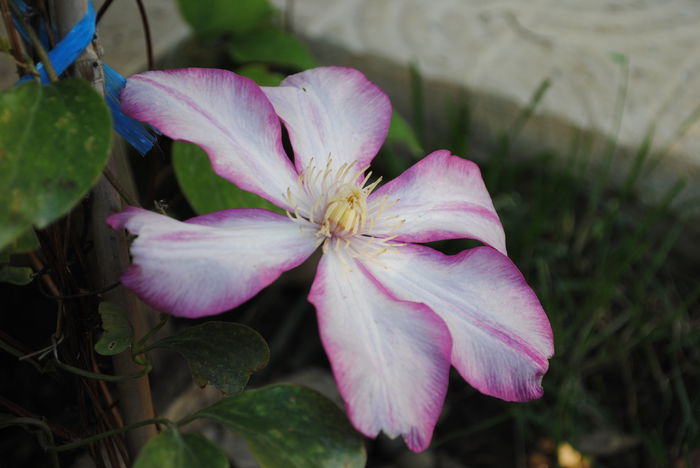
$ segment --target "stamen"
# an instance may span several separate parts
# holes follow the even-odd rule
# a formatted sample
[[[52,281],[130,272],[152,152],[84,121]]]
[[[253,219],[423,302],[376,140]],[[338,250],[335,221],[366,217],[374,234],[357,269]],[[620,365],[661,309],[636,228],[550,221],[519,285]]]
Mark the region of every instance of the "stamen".
[[[300,224],[311,225],[316,229],[316,245],[321,245],[325,253],[329,248],[337,251],[350,249],[355,252],[355,256],[374,260],[378,256],[401,245],[391,242],[397,235],[390,235],[404,222],[396,216],[384,217],[384,213],[397,202],[384,195],[368,206],[368,197],[381,182],[381,176],[370,183],[373,174],[367,166],[355,171],[356,163],[344,163],[337,167],[333,166],[333,162],[329,157],[321,170],[313,164],[314,160],[310,160],[308,166],[298,176],[298,187],[291,187],[286,190],[285,197],[290,207],[287,216],[292,220]],[[379,222],[383,231],[388,228],[387,237],[377,238],[371,234]]]

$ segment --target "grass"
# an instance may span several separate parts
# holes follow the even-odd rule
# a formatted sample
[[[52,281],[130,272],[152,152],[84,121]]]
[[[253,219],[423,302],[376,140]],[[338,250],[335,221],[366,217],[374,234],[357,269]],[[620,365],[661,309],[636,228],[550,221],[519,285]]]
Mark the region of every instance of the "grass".
[[[611,169],[619,153],[615,139],[609,142],[601,158],[594,154],[585,138],[572,142],[569,154],[533,153],[523,160],[512,157],[518,145],[517,137],[550,87],[546,80],[534,93],[530,104],[502,135],[496,152],[479,164],[507,233],[509,253],[536,291],[553,325],[556,354],[544,379],[545,395],[541,400],[525,404],[501,404],[473,392],[457,378],[448,398],[444,420],[437,428],[435,446],[474,466],[526,466],[542,454],[548,466],[556,466],[555,446],[566,441],[592,458],[595,467],[695,466],[700,445],[700,399],[695,398],[700,385],[700,273],[696,259],[688,258],[677,243],[684,233],[683,214],[670,207],[685,185],[681,179],[653,206],[645,205],[637,197],[636,189],[649,164],[653,130],[649,129],[620,185],[611,183]],[[467,105],[450,108],[450,122],[444,139],[455,154],[469,154],[469,113]],[[416,124],[424,122],[420,75],[414,71],[412,90]],[[621,62],[623,73],[613,130],[621,128],[628,73],[626,61]],[[450,241],[437,246],[448,251],[459,251],[474,244]],[[397,148],[389,148],[391,160],[396,161]],[[407,164],[415,155],[404,157]]]

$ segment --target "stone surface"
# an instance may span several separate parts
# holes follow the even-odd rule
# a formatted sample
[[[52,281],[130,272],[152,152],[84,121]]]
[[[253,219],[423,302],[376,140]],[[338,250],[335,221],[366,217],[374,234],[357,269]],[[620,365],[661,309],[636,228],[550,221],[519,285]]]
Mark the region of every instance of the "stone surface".
[[[397,107],[409,115],[409,64],[415,64],[425,81],[427,121],[444,126],[448,107],[461,92],[469,103],[477,146],[486,149],[529,103],[536,89],[546,78],[552,82],[536,112],[520,134],[520,148],[552,149],[561,154],[568,153],[577,134],[594,139],[593,157],[602,153],[606,138],[617,138],[628,162],[653,126],[655,152],[664,154],[662,163],[644,178],[646,186],[659,194],[682,174],[691,184],[685,195],[700,195],[700,122],[695,118],[700,108],[700,3],[694,0],[591,0],[584,2],[569,0],[508,1],[446,0],[275,0],[276,6],[284,10],[293,30],[309,40],[323,62],[359,66],[390,92]],[[625,94],[622,121],[618,124],[620,95]]]
[[[404,115],[411,116],[409,66],[416,66],[424,80],[427,135],[436,134],[447,125],[448,109],[468,103],[471,115],[472,150],[489,155],[500,133],[508,130],[545,79],[552,83],[534,114],[519,135],[517,152],[551,149],[563,156],[570,152],[574,141],[592,140],[591,157],[601,157],[609,140],[617,135],[622,155],[615,171],[621,179],[649,129],[654,129],[654,150],[661,161],[644,175],[641,194],[661,195],[680,175],[689,181],[683,199],[700,196],[700,35],[700,3],[695,0],[591,0],[584,2],[569,0],[495,1],[463,0],[272,0],[295,31],[309,40],[322,62],[357,66],[391,93],[394,104]],[[144,69],[146,60],[143,30],[135,1],[118,1],[107,12],[98,27],[105,60],[125,76]],[[149,0],[146,4],[156,58],[172,50],[190,33],[172,0]],[[14,65],[4,54],[0,58],[0,90],[15,82]],[[620,96],[626,96],[618,123]],[[428,150],[441,140],[428,138]]]

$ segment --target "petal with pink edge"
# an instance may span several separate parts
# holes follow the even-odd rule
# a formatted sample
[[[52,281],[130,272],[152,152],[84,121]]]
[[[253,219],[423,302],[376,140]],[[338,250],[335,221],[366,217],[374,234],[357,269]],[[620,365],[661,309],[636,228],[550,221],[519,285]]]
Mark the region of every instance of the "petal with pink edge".
[[[259,87],[249,79],[224,70],[191,68],[175,70],[147,72],[130,77],[121,95],[122,108],[128,115],[152,125],[171,138],[191,142],[200,146],[207,152],[215,172],[246,190],[253,192],[284,208],[288,208],[284,195],[288,187],[296,186],[297,174],[282,147],[280,122],[272,106]]]
[[[330,249],[322,258],[308,299],[316,306],[321,337],[351,421],[359,431],[370,437],[376,437],[380,430],[393,438],[401,434],[411,450],[422,451],[428,446],[447,391],[451,339],[445,324],[425,305],[397,300],[348,255]]]
[[[536,296],[514,264],[505,256],[490,247],[478,247],[450,257],[424,246],[409,245],[381,254],[376,260],[382,265],[367,263],[367,269],[399,299],[425,303],[446,322],[453,340],[451,362],[468,382],[483,393],[510,401],[523,401],[539,398],[542,394],[541,380],[548,367],[548,360],[553,354],[552,331],[547,317]]]
[[[295,163],[298,171],[302,171],[313,157],[315,166],[325,167],[329,154],[335,167],[348,163],[357,162],[356,169],[362,169],[371,162],[386,138],[391,118],[391,104],[385,93],[358,70],[340,67],[320,67],[289,76],[277,87],[262,87],[288,130],[295,155]]]
[[[369,197],[370,217],[381,210],[370,234],[381,237],[398,234],[397,240],[408,242],[427,242],[457,238],[472,238],[487,244],[506,254],[504,230],[483,181],[478,166],[472,162],[456,156],[452,156],[449,151],[440,150],[432,153],[408,169],[398,177],[380,187]]]
[[[183,317],[198,317],[221,313],[246,301],[272,282],[283,272],[301,264],[315,249],[315,232],[292,222],[287,217],[266,210],[250,209],[232,209],[204,215],[183,222],[139,208],[130,207],[108,218],[108,223],[115,229],[125,229],[138,236],[131,245],[132,266],[122,274],[122,283],[137,294],[147,304],[160,311]]]

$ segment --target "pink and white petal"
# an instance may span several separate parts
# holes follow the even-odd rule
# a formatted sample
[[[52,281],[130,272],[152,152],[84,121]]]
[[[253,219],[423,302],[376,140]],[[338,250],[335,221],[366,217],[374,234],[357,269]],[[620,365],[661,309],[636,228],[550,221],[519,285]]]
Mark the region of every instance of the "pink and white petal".
[[[108,218],[108,223],[115,229],[125,229],[138,236],[131,245],[132,266],[123,273],[121,280],[124,285],[135,292],[145,303],[160,311],[183,317],[199,317],[221,313],[246,301],[275,280],[281,273],[302,263],[315,249],[315,233],[279,214],[260,209],[232,209],[201,216],[183,222],[139,208],[130,207]]]
[[[416,245],[407,245],[382,254],[377,259],[378,263],[365,263],[368,270],[399,299],[425,303],[446,322],[453,340],[451,357],[452,363],[468,383],[483,393],[509,401],[523,401],[539,398],[542,394],[541,380],[548,367],[548,359],[553,356],[553,341],[550,323],[536,296],[514,264],[504,255],[489,247],[478,247],[453,256],[448,256],[427,247]]]
[[[284,195],[288,187],[295,186],[297,175],[282,146],[280,122],[272,106],[260,88],[253,81],[224,70],[188,68],[175,70],[146,72],[130,77],[121,95],[122,108],[126,114],[152,125],[171,138],[192,142],[202,147],[207,153],[215,172],[245,190],[251,191],[284,208],[289,208]]]
[[[323,168],[330,156],[335,167],[348,163],[356,162],[356,169],[360,170],[371,162],[386,138],[391,118],[391,104],[385,93],[356,69],[342,67],[320,67],[289,76],[277,87],[262,87],[264,91],[287,128],[295,154],[296,169],[301,172],[313,157],[315,166]]]
[[[398,300],[351,258],[343,252],[330,249],[322,257],[309,297],[316,308],[321,338],[327,353],[350,419],[358,430],[369,437],[376,437],[380,430],[393,438],[401,434],[411,451],[422,451],[428,446],[447,391],[451,339],[445,324],[426,305]]]
[[[451,154],[445,150],[439,150],[432,153],[408,169],[398,177],[380,187],[369,196],[370,217],[382,211],[374,223],[370,234],[380,237],[398,234],[397,240],[407,242],[427,242],[457,238],[473,238],[493,247],[506,255],[505,235],[503,228],[484,183],[478,166],[472,162]]]

